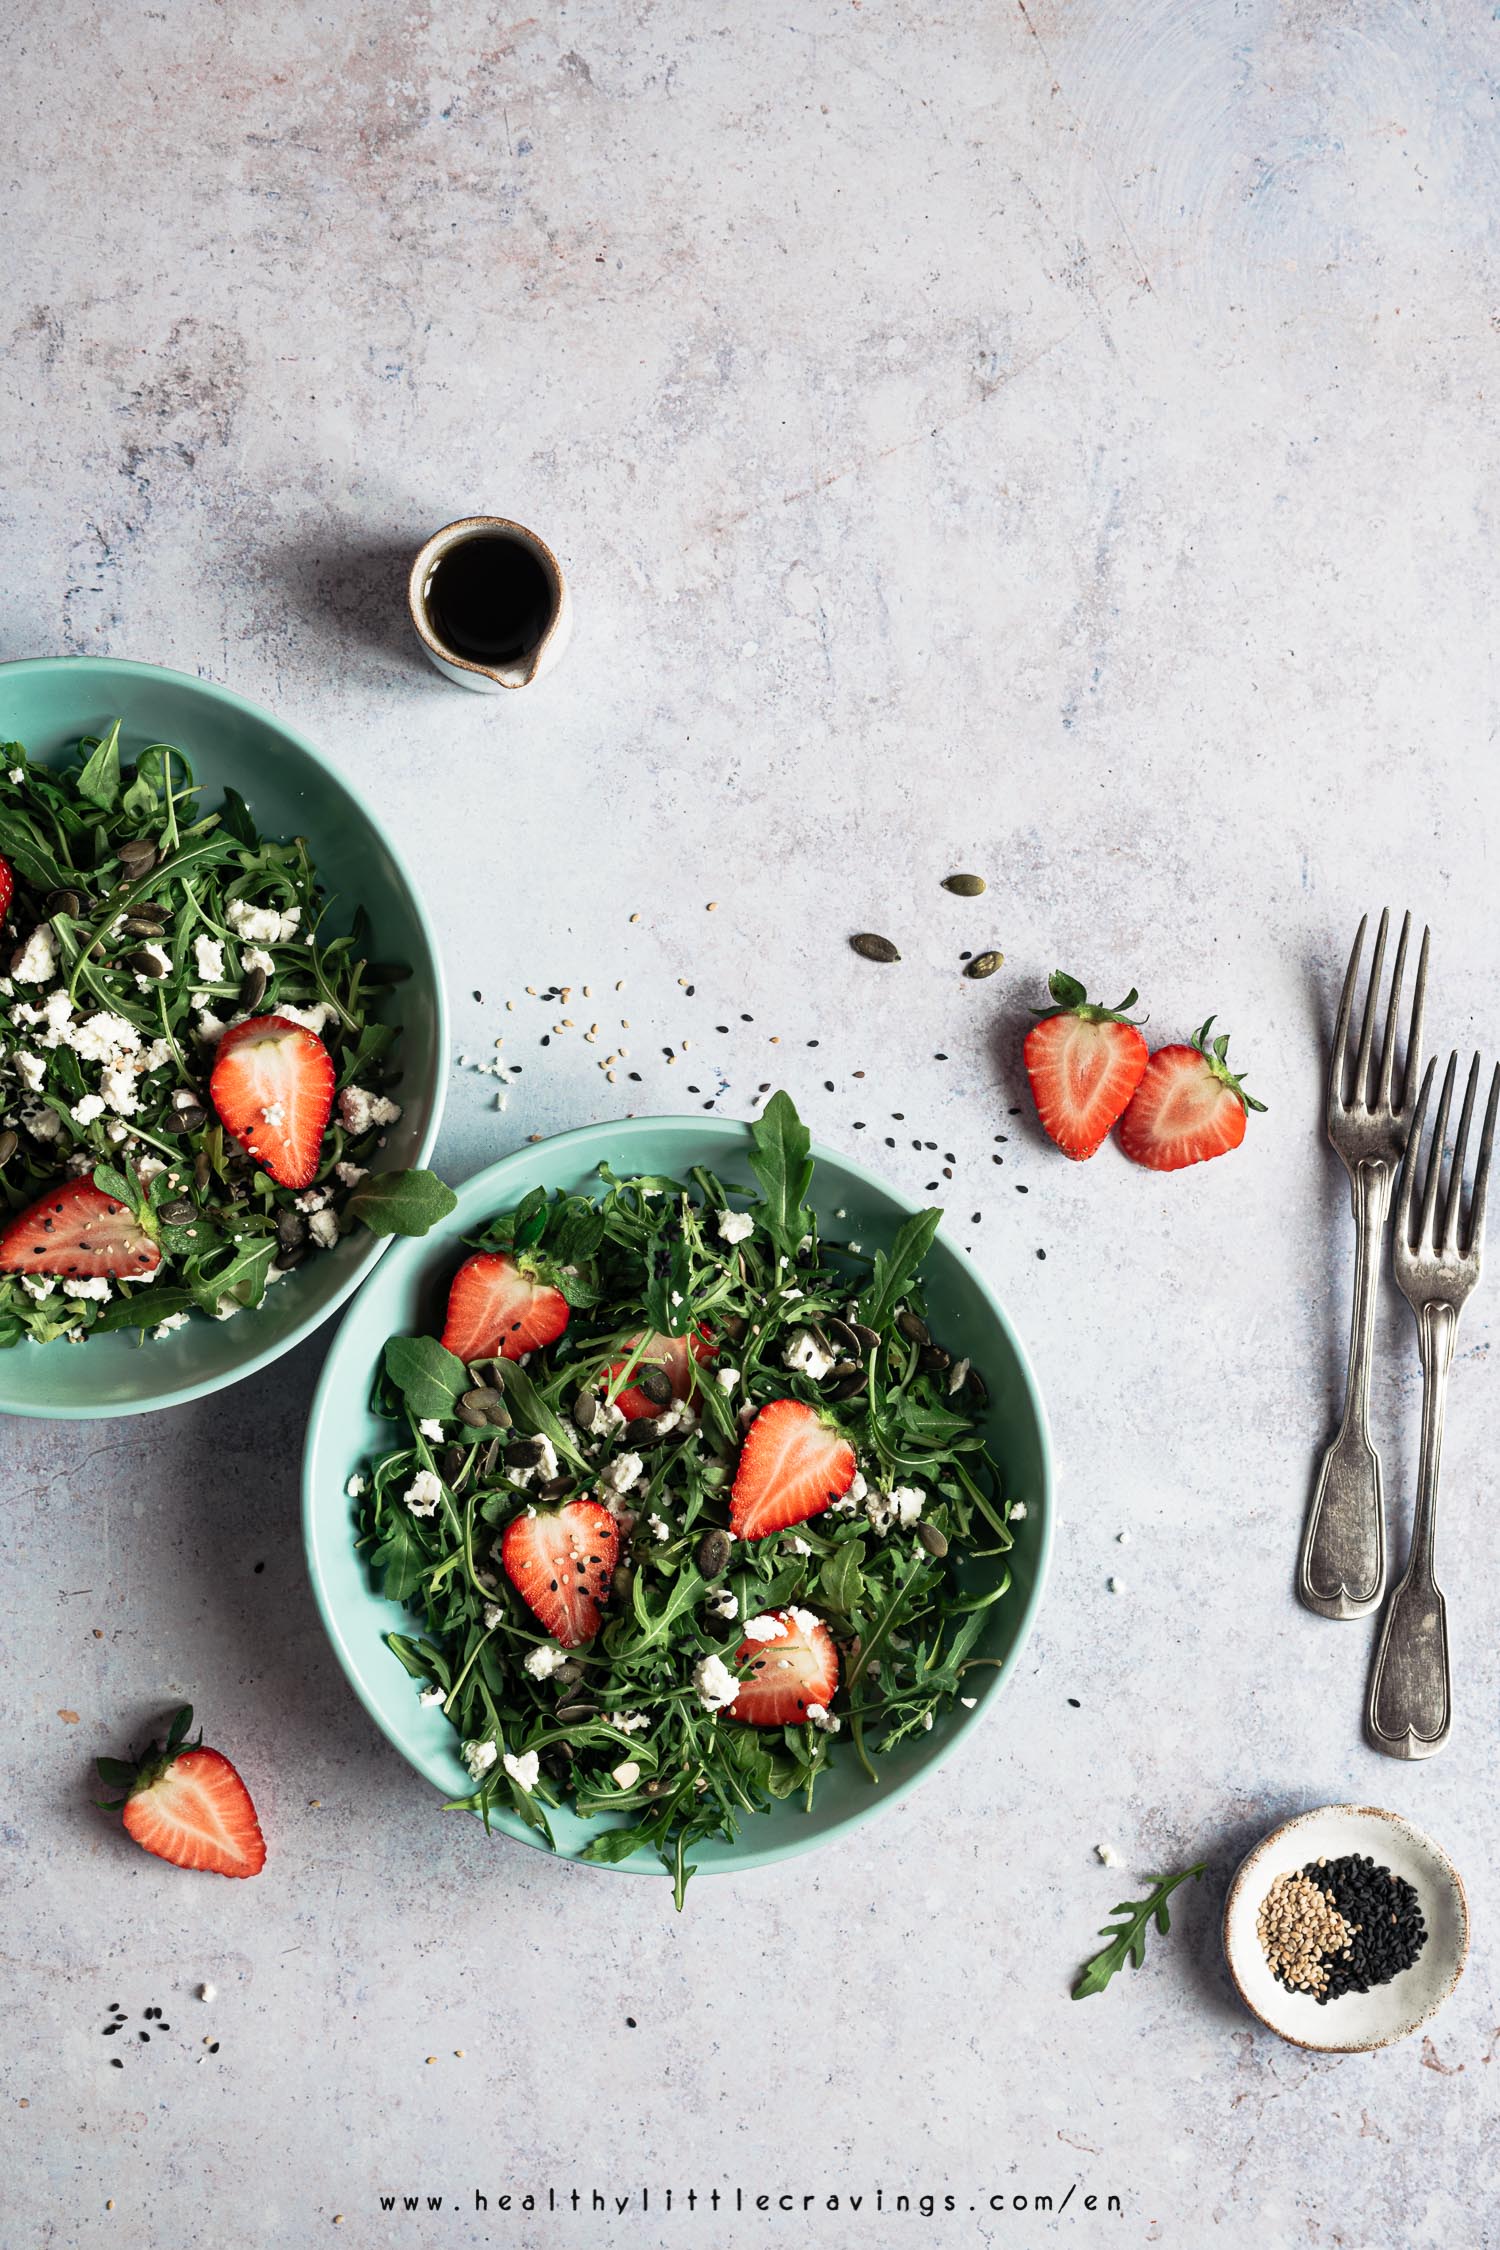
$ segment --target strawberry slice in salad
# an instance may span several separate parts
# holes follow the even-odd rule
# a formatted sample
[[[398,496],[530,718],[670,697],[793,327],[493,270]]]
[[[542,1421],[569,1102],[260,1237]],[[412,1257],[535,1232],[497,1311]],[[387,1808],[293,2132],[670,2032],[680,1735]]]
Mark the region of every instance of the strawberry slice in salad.
[[[646,1330],[627,1339],[627,1352],[640,1355],[631,1369],[629,1384],[614,1394],[614,1402],[629,1421],[655,1417],[674,1402],[686,1402],[693,1390],[692,1366],[712,1361],[719,1349],[707,1328],[701,1326],[690,1335],[673,1336]],[[627,1357],[607,1369],[607,1380],[612,1388],[632,1365]]]
[[[96,1187],[91,1180],[81,1177],[62,1182],[10,1222],[0,1237],[0,1271],[79,1278],[103,1277],[141,1279],[152,1275],[160,1264],[160,1248],[125,1205]]]
[[[507,1253],[481,1251],[463,1262],[451,1285],[442,1340],[444,1347],[465,1362],[496,1357],[517,1360],[556,1341],[567,1326],[570,1310],[562,1292],[541,1278],[524,1252],[519,1260]]]
[[[321,1039],[307,1027],[274,1013],[233,1026],[220,1039],[209,1086],[213,1104],[228,1133],[282,1186],[305,1190],[317,1177],[335,1090],[335,1067]]]
[[[855,1450],[840,1430],[813,1407],[792,1399],[777,1399],[760,1409],[746,1434],[731,1492],[729,1525],[739,1539],[758,1540],[820,1514],[849,1491],[857,1469]]]

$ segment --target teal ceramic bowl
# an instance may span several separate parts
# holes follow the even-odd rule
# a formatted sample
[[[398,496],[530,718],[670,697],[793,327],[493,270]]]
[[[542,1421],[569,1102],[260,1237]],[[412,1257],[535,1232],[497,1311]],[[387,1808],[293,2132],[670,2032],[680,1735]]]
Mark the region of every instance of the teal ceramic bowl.
[[[413,973],[389,1003],[404,1027],[400,1046],[402,1119],[389,1130],[383,1161],[393,1169],[425,1163],[436,1139],[446,1083],[448,1042],[444,993],[435,936],[397,851],[355,794],[309,743],[259,707],[209,682],[154,666],[109,659],[29,659],[0,665],[0,740],[20,740],[33,759],[57,764],[82,735],[102,733],[117,716],[122,720],[122,753],[128,758],[156,740],[174,744],[188,755],[210,811],[227,783],[242,792],[264,834],[306,836],[322,883],[335,898],[328,925],[333,934],[349,925],[341,908],[365,905],[376,958],[407,962]],[[269,1295],[263,1307],[219,1323],[196,1317],[161,1342],[122,1334],[95,1337],[80,1347],[20,1345],[0,1352],[0,1412],[57,1418],[116,1416],[176,1405],[236,1382],[278,1358],[319,1326],[359,1286],[388,1245],[360,1228],[329,1251],[319,1253]]]
[[[733,1188],[751,1191],[746,1126],[730,1119],[668,1117],[589,1126],[519,1150],[468,1181],[450,1218],[430,1238],[399,1242],[355,1301],[329,1354],[311,1412],[304,1462],[304,1531],[310,1572],[325,1627],[354,1690],[392,1743],[445,1797],[467,1794],[472,1785],[457,1753],[457,1736],[437,1708],[422,1709],[415,1684],[383,1641],[386,1632],[414,1629],[406,1612],[375,1593],[354,1539],[349,1477],[390,1443],[391,1425],[372,1415],[367,1401],[383,1347],[393,1333],[438,1332],[462,1238],[537,1186],[593,1194],[605,1159],[621,1175],[648,1171],[685,1178],[696,1163],[711,1167]],[[970,1673],[975,1709],[957,1709],[880,1761],[881,1781],[872,1785],[852,1757],[840,1757],[818,1790],[812,1813],[785,1802],[745,1822],[736,1844],[708,1843],[693,1854],[703,1872],[731,1872],[770,1863],[821,1843],[899,1801],[958,1745],[1003,1690],[1039,1606],[1052,1538],[1051,1463],[1046,1416],[1025,1352],[997,1297],[964,1256],[940,1234],[923,1273],[933,1327],[948,1349],[970,1356],[991,1391],[986,1431],[1012,1500],[1027,1503],[1011,1555],[1012,1589],[991,1611],[988,1635],[977,1651],[1003,1667]],[[818,1148],[811,1201],[825,1225],[841,1210],[836,1232],[872,1248],[887,1246],[913,1207],[863,1167]],[[560,1854],[574,1859],[603,1825],[561,1811],[549,1814]],[[511,1813],[498,1812],[493,1824],[521,1842],[547,1847]],[[662,1874],[656,1857],[641,1852],[620,1864],[632,1873]]]

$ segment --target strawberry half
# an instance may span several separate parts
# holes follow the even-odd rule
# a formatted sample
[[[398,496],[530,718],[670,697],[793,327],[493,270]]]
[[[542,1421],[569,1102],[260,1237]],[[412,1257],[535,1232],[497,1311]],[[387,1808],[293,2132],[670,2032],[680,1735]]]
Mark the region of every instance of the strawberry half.
[[[451,1285],[441,1343],[464,1362],[500,1356],[514,1361],[557,1340],[567,1326],[570,1308],[560,1290],[538,1279],[506,1253],[479,1253],[464,1261]]]
[[[228,1132],[278,1184],[291,1188],[307,1188],[316,1177],[336,1086],[333,1061],[316,1033],[288,1018],[272,1014],[231,1027],[220,1039],[209,1088],[216,1112]]]
[[[556,1510],[526,1512],[513,1519],[502,1536],[501,1557],[506,1574],[524,1602],[560,1646],[579,1647],[597,1635],[618,1549],[619,1527],[608,1511],[595,1500],[575,1500]]]
[[[792,1399],[770,1401],[756,1416],[745,1437],[731,1495],[730,1522],[734,1535],[747,1540],[759,1539],[817,1515],[849,1489],[857,1469],[854,1449],[840,1431],[810,1406]]]
[[[0,923],[4,920],[8,912],[14,893],[14,875],[10,864],[3,854],[0,854]]]
[[[627,1352],[643,1347],[641,1359],[637,1361],[633,1377],[646,1367],[659,1369],[670,1385],[672,1399],[685,1402],[692,1392],[691,1362],[705,1362],[716,1356],[718,1348],[706,1330],[701,1327],[690,1336],[669,1336],[653,1331],[629,1338]],[[670,1401],[653,1401],[634,1380],[615,1396],[615,1403],[629,1421],[658,1415]],[[623,1372],[628,1361],[622,1359],[606,1371],[611,1385]]]
[[[1059,970],[1048,979],[1053,1008],[1036,1011],[1041,1020],[1028,1032],[1024,1045],[1024,1060],[1039,1118],[1048,1135],[1069,1157],[1082,1161],[1093,1155],[1130,1102],[1149,1061],[1147,1044],[1126,1012],[1139,997],[1133,988],[1118,1008],[1109,1009],[1088,1002],[1083,986]]]
[[[0,1270],[80,1277],[138,1278],[153,1274],[160,1262],[160,1250],[127,1207],[97,1188],[88,1177],[66,1180],[10,1222],[0,1237]]]
[[[838,1651],[827,1626],[808,1611],[795,1608],[772,1612],[752,1623],[777,1625],[777,1635],[764,1639],[747,1636],[737,1648],[735,1662],[751,1666],[728,1713],[732,1718],[757,1726],[774,1727],[806,1723],[809,1705],[829,1706],[838,1687],[840,1674]]]
[[[124,1786],[128,1794],[118,1802],[126,1830],[145,1850],[175,1865],[243,1879],[261,1872],[267,1852],[252,1801],[239,1773],[225,1756],[198,1743],[182,1747],[193,1715],[190,1706],[177,1712],[164,1748],[153,1743],[135,1763],[99,1758],[96,1765],[105,1781]]]
[[[1226,1061],[1228,1036],[1209,1037],[1213,1020],[1211,1016],[1194,1035],[1192,1044],[1166,1046],[1151,1057],[1139,1087],[1120,1124],[1119,1139],[1123,1151],[1136,1163],[1158,1170],[1175,1170],[1222,1155],[1244,1141],[1248,1110],[1264,1111],[1265,1105],[1247,1094]]]

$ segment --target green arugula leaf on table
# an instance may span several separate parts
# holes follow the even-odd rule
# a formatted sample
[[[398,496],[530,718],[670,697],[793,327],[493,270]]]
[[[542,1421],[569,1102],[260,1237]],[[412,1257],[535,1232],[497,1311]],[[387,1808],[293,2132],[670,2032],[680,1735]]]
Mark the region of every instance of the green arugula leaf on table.
[[[1101,1927],[1100,1933],[1111,1941],[1086,1963],[1071,1991],[1075,2001],[1102,1991],[1128,1960],[1138,1969],[1144,1962],[1147,1932],[1153,1923],[1160,1934],[1167,1935],[1171,1925],[1167,1901],[1171,1893],[1186,1880],[1200,1880],[1206,1869],[1206,1862],[1199,1862],[1173,1875],[1153,1878],[1153,1888],[1145,1900],[1120,1902],[1110,1912],[1124,1919]]]

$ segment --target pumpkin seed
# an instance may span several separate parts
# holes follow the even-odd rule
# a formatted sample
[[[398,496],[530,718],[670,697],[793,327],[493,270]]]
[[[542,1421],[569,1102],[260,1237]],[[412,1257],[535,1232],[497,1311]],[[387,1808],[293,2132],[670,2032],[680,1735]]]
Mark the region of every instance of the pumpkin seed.
[[[918,1369],[922,1372],[937,1373],[949,1370],[952,1364],[951,1355],[941,1347],[935,1344],[930,1344],[920,1350],[918,1357]]]
[[[170,964],[164,964],[157,952],[142,947],[135,950],[126,956],[127,964],[138,974],[150,979],[159,980],[168,974]]]
[[[972,1395],[973,1403],[981,1409],[988,1405],[990,1395],[988,1387],[980,1374],[971,1366],[966,1381],[967,1387]]]
[[[718,1323],[719,1328],[724,1337],[733,1342],[741,1341],[746,1331],[747,1323],[742,1316],[727,1314]]]
[[[267,986],[266,971],[258,965],[249,970],[244,977],[238,995],[238,1004],[241,1009],[253,1012],[263,1000]]]
[[[278,1248],[276,1263],[282,1272],[291,1271],[306,1259],[309,1253],[307,1244],[304,1242]],[[243,1190],[237,1197],[231,1189],[231,1200],[244,1200]]]
[[[834,1362],[825,1378],[826,1383],[842,1383],[850,1377],[862,1378],[863,1371],[860,1364],[846,1359]]]
[[[983,894],[987,887],[985,879],[972,873],[955,873],[943,879],[943,887],[951,893],[965,897],[976,897]]]
[[[561,1705],[556,1712],[558,1722],[566,1725],[586,1723],[598,1717],[598,1706],[583,1701]]]
[[[622,1602],[627,1601],[630,1597],[634,1581],[634,1571],[624,1564],[616,1567],[611,1576],[611,1591],[615,1598]]]
[[[276,1230],[281,1243],[287,1247],[306,1241],[308,1225],[302,1215],[295,1210],[283,1208],[278,1211],[276,1219]]]
[[[637,1367],[631,1381],[653,1405],[664,1408],[671,1404],[674,1395],[670,1379],[660,1366],[648,1363]]]
[[[592,1430],[599,1415],[600,1401],[593,1391],[584,1391],[579,1394],[574,1407],[573,1418],[576,1426],[586,1433]]]
[[[826,1387],[824,1395],[831,1401],[838,1402],[852,1397],[863,1389],[865,1378],[861,1371],[857,1370],[836,1382],[830,1381]]]
[[[570,1474],[561,1473],[538,1488],[539,1496],[549,1500],[557,1499],[574,1489],[574,1480]]]
[[[451,1487],[455,1486],[470,1458],[470,1450],[453,1441],[441,1447],[437,1457],[439,1472],[446,1483]]]
[[[12,1130],[0,1131],[0,1168],[4,1167],[14,1155],[19,1144],[18,1135]]]
[[[844,1356],[854,1358],[861,1357],[862,1349],[859,1337],[851,1324],[835,1315],[826,1315],[823,1324],[825,1331]]]
[[[487,1386],[468,1390],[459,1399],[456,1411],[458,1419],[468,1427],[507,1426],[509,1420],[502,1393],[498,1390]],[[540,1461],[543,1457],[540,1441],[532,1437],[516,1448],[514,1457],[523,1465]],[[507,1414],[506,1422],[497,1422],[497,1414]]]
[[[155,929],[167,923],[172,919],[170,909],[154,901],[142,900],[132,903],[130,910],[133,917],[148,923]]]
[[[123,926],[126,934],[138,937],[154,939],[159,936],[160,925],[153,920],[148,919],[136,912],[126,917]]]
[[[519,1439],[509,1448],[508,1459],[512,1467],[532,1467],[538,1465],[543,1457],[541,1440],[535,1436]],[[462,1420],[464,1407],[475,1394],[466,1394],[459,1404],[459,1415]]]
[[[910,1307],[903,1307],[896,1316],[896,1324],[901,1333],[909,1340],[925,1347],[932,1344],[931,1332],[924,1321]]]
[[[851,1321],[847,1324],[866,1356],[879,1350],[881,1340],[879,1333],[857,1321]]]
[[[476,1467],[475,1473],[477,1481],[488,1482],[495,1477],[504,1457],[506,1442],[504,1437],[493,1437],[484,1447],[473,1450]]]
[[[63,915],[76,921],[80,916],[82,911],[82,901],[79,892],[66,888],[60,888],[47,895],[46,908],[49,915]]]
[[[207,1150],[200,1150],[195,1158],[193,1176],[195,1189],[201,1194],[207,1187],[211,1174],[211,1162]]]
[[[192,1225],[198,1216],[196,1208],[193,1203],[185,1199],[177,1199],[163,1205],[160,1209],[159,1216],[164,1223],[178,1227]]]
[[[729,1563],[732,1545],[727,1531],[715,1528],[706,1532],[698,1544],[695,1558],[698,1570],[703,1578],[710,1579],[720,1575]]]
[[[566,1742],[557,1742],[541,1754],[540,1762],[543,1769],[560,1782],[569,1780],[575,1754]]]
[[[157,857],[156,846],[147,838],[132,838],[124,841],[117,848],[116,855],[128,879],[137,879],[155,867]]]
[[[963,973],[969,978],[976,979],[986,978],[995,973],[1004,965],[1004,954],[998,951],[992,950],[977,954],[967,965]]]
[[[900,952],[889,939],[874,933],[859,933],[850,938],[851,948],[864,959],[887,964],[899,962],[902,958]]]
[[[172,1129],[182,1134],[191,1134],[199,1130],[207,1121],[206,1112],[195,1103],[180,1107],[174,1114]]]
[[[552,1676],[556,1685],[560,1689],[573,1685],[582,1677],[582,1665],[575,1660],[570,1659],[558,1666]]]
[[[924,1520],[919,1522],[917,1530],[918,1541],[925,1551],[936,1559],[941,1559],[947,1555],[949,1542],[937,1525]]]

